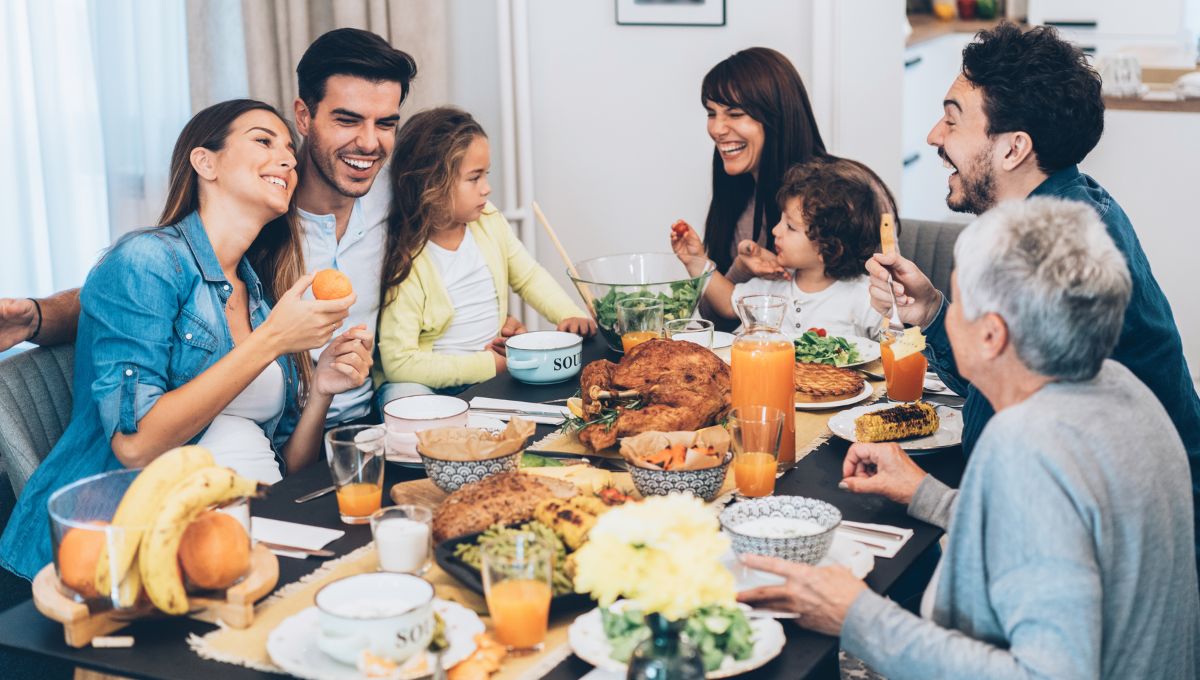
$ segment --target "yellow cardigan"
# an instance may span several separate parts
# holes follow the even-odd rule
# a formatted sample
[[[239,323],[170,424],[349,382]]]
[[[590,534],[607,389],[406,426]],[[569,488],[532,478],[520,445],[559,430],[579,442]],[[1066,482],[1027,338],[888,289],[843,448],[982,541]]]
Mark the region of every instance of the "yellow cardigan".
[[[487,350],[465,355],[437,354],[433,352],[434,340],[444,334],[453,319],[454,309],[437,267],[428,249],[423,249],[414,261],[409,276],[387,293],[378,326],[378,347],[383,380],[376,376],[376,382],[414,382],[437,388],[479,383],[496,375],[493,354]],[[480,218],[468,226],[492,275],[497,294],[499,322],[503,323],[508,314],[509,287],[555,325],[565,318],[588,316],[535,260],[516,237],[504,216],[489,202]]]

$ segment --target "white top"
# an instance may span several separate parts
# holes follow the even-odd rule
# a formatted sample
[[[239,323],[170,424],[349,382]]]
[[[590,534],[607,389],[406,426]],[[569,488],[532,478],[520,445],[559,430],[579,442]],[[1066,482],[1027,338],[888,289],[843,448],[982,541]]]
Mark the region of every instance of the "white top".
[[[380,302],[380,279],[386,245],[386,222],[389,206],[389,174],[387,167],[377,175],[370,191],[354,203],[346,231],[339,242],[336,237],[335,215],[317,215],[298,209],[299,222],[304,235],[303,248],[306,268],[309,273],[325,269],[337,269],[347,275],[358,298],[338,334],[355,325],[365,325],[371,335],[375,336]],[[327,417],[327,426],[344,423],[369,414],[373,383],[368,379],[361,387],[334,396]],[[319,357],[323,347],[312,350],[314,361]],[[312,298],[310,290],[305,297]]]
[[[211,451],[218,465],[232,468],[242,476],[270,484],[280,481],[282,477],[272,446],[262,427],[267,422],[281,413],[285,405],[283,371],[277,361],[272,361],[243,391],[234,398],[212,422],[198,443]]]
[[[845,336],[872,337],[883,317],[870,306],[869,279],[865,274],[855,279],[836,281],[824,290],[816,293],[805,293],[798,288],[792,279],[776,280],[757,278],[735,285],[731,298],[735,311],[737,299],[754,294],[768,294],[780,296],[788,301],[783,324],[780,331],[793,340],[812,327],[824,328],[831,335]]]
[[[467,354],[480,352],[498,335],[500,327],[497,292],[492,275],[469,228],[457,250],[447,250],[430,241],[426,245],[441,276],[454,310],[452,320],[444,333],[433,341],[433,352],[448,354]]]

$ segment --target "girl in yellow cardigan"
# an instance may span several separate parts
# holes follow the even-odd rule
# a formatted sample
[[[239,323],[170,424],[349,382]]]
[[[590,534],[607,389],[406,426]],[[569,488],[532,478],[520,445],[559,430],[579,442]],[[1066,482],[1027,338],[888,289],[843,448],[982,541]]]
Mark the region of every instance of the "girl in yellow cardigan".
[[[501,213],[487,199],[491,190],[488,180],[490,157],[488,139],[481,126],[467,112],[444,106],[414,114],[398,133],[391,165],[392,200],[388,222],[387,251],[381,274],[381,309],[378,344],[383,379],[388,383],[378,390],[380,406],[398,397],[431,392],[454,393],[506,371],[502,331],[510,288],[561,330],[591,336],[597,326],[524,248]]]

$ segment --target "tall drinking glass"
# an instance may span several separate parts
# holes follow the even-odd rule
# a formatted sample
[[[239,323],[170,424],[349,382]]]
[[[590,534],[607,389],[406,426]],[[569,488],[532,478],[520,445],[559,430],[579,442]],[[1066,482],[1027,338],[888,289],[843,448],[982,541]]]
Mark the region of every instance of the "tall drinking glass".
[[[627,353],[639,344],[662,336],[663,327],[664,307],[662,301],[652,297],[632,297],[618,301],[616,305],[616,328],[622,339],[622,352]]]
[[[542,650],[546,636],[552,592],[553,550],[533,532],[522,532],[508,540],[481,544],[482,569],[485,596],[497,640],[511,651],[529,652]]]
[[[729,421],[734,452],[733,462],[735,481],[742,496],[753,497],[769,496],[773,493],[781,444],[785,414],[778,409],[770,406],[753,405],[734,409],[730,414]]]
[[[881,361],[884,371],[887,398],[892,401],[909,402],[919,400],[923,393],[925,376],[928,366],[927,360],[922,352],[914,352],[896,361],[892,345],[896,339],[896,334],[886,333],[880,342]]]
[[[325,436],[327,457],[336,491],[340,519],[346,524],[366,524],[370,522],[371,515],[381,507],[384,470],[386,432],[383,426],[350,425],[331,429]]]
[[[713,348],[714,326],[713,322],[705,319],[686,318],[667,321],[664,327],[666,338],[672,340],[689,341],[709,349]]]

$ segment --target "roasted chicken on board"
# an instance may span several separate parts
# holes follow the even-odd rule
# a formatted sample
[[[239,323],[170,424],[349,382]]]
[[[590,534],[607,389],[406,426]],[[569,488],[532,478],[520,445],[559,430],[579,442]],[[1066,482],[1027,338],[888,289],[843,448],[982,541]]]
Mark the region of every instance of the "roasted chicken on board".
[[[675,431],[694,430],[713,424],[727,413],[731,405],[731,383],[729,367],[711,351],[695,343],[655,339],[636,346],[616,364],[606,360],[595,361],[585,366],[581,374],[581,395],[585,421],[592,423],[580,429],[579,440],[594,450],[600,450],[614,445],[618,438],[650,431]]]

